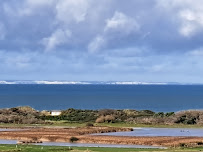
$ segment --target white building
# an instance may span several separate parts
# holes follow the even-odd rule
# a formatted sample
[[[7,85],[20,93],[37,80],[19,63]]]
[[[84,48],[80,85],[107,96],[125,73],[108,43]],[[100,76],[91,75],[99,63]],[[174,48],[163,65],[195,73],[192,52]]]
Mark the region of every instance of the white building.
[[[59,110],[54,110],[52,111],[51,112],[51,116],[57,116],[61,115],[61,111]]]

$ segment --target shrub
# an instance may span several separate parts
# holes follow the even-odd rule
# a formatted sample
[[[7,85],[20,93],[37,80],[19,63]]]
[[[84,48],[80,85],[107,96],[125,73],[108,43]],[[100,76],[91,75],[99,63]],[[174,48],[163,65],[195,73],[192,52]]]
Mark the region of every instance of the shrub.
[[[168,112],[164,115],[167,117],[169,117],[175,114],[174,112]]]
[[[93,127],[95,125],[92,123],[86,123],[86,126],[89,127]]]
[[[112,115],[106,115],[105,118],[105,122],[109,122],[107,123],[114,122],[115,121],[115,117]]]
[[[155,114],[155,117],[164,117],[164,113],[163,112],[159,112]]]
[[[104,123],[105,121],[105,117],[103,116],[101,116],[97,118],[95,122],[98,123]]]
[[[197,145],[203,145],[203,142],[199,141],[201,142],[197,142]]]
[[[71,137],[70,140],[70,142],[75,142],[79,140],[77,137]]]
[[[108,115],[112,115],[116,113],[116,110],[108,109],[101,109],[103,110],[99,110],[98,114],[101,115],[105,116]]]
[[[190,124],[195,124],[199,123],[200,125],[202,113],[201,111],[182,111],[175,114],[175,116],[176,120],[173,122],[177,123]]]
[[[180,147],[187,147],[187,144],[185,143],[180,143]]]
[[[98,113],[98,111],[94,110],[88,110],[72,109],[73,108],[62,111],[62,113],[60,117],[59,116],[58,120],[65,120],[79,122],[94,122],[96,120]]]

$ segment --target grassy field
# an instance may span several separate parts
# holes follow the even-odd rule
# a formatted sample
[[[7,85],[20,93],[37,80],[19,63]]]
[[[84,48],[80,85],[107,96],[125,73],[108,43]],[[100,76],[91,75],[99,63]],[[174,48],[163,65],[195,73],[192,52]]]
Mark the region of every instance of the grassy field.
[[[100,126],[117,127],[132,127],[130,128],[137,127],[145,127],[162,128],[203,128],[203,126],[201,125],[187,125],[183,124],[169,125],[153,125],[137,124],[120,123],[94,123],[95,126]],[[63,121],[51,121],[52,124],[35,124],[31,125],[25,124],[0,124],[1,129],[2,128],[13,127],[37,127],[35,126],[44,127],[85,127],[86,125],[86,123],[79,123]]]
[[[117,127],[144,127],[161,128],[203,128],[203,126],[201,125],[190,125],[182,124],[168,125],[164,125],[156,124],[158,125],[152,124],[154,125],[147,124],[149,125],[145,124],[137,124],[121,123],[94,123],[94,126],[100,126]],[[57,126],[74,127],[82,127],[86,126],[86,123],[78,123],[63,121],[52,121],[53,124],[48,126]]]
[[[93,148],[87,147],[70,147],[72,148],[67,147],[63,147],[47,146],[43,146],[25,145],[18,145],[16,148],[16,145],[0,145],[0,152],[14,152],[18,151],[23,152],[68,152],[66,151],[75,152],[136,152],[140,151],[147,152],[181,152],[185,151],[188,152],[192,152],[203,151],[203,147],[197,148],[190,148],[168,149],[141,149],[123,148],[107,148],[91,147]]]

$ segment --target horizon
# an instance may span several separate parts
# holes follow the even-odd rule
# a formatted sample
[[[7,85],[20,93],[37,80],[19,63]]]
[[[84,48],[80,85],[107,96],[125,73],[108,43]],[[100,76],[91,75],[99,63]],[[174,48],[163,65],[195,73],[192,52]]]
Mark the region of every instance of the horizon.
[[[117,85],[121,84],[138,85],[160,85],[158,84],[163,85],[191,85],[195,84],[199,85],[203,84],[203,83],[198,83],[180,82],[155,82],[137,81],[93,81],[95,80],[87,81],[78,81],[60,80],[0,80],[0,84],[34,84],[32,83],[37,84],[85,84],[108,84]]]

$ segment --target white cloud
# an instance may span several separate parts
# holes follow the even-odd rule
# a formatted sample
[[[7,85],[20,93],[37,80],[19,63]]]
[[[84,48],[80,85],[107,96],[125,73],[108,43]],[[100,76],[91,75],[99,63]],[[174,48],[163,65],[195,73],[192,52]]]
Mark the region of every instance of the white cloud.
[[[88,45],[88,48],[89,52],[94,53],[92,52],[96,52],[102,48],[102,46],[106,45],[105,44],[105,40],[102,38],[104,37],[98,36]]]
[[[185,54],[190,56],[192,55],[193,56],[203,56],[203,49],[201,47],[200,49],[194,50],[187,53]]]
[[[4,24],[0,23],[0,40],[3,40],[4,39],[6,34],[6,30]]]
[[[139,31],[140,26],[134,18],[128,16],[121,12],[116,11],[113,16],[112,18],[106,20],[106,25],[105,25],[103,33],[102,33],[99,35],[98,35],[89,43],[88,48],[89,52],[97,52],[113,41],[118,38],[125,39],[127,35],[134,34]]]
[[[190,0],[172,0],[168,1],[162,0],[157,0],[158,7],[165,11],[169,11],[169,12],[173,18],[176,18],[177,22],[179,22],[178,32],[182,35],[186,37],[190,37],[193,36],[199,32],[203,31],[203,9],[202,4],[203,6],[203,1],[201,0],[194,0],[196,1]],[[174,12],[178,12],[176,14],[172,13]]]
[[[114,14],[114,15],[110,20],[109,18],[106,22],[106,26],[104,30],[107,32],[110,31],[120,32],[128,35],[129,34],[132,32],[137,31],[138,31],[140,26],[139,25],[135,19],[128,16],[121,12],[117,12],[117,10]]]
[[[60,21],[67,23],[69,23],[73,21],[78,22],[76,23],[84,21],[87,14],[87,12],[89,5],[89,1],[91,0],[59,0],[56,6],[56,18]]]
[[[193,10],[189,10],[185,9],[185,10],[180,11],[179,16],[182,20],[182,25],[180,29],[180,33],[184,35],[185,36],[187,36],[194,35],[196,32],[201,31],[203,30],[203,9],[201,10],[197,9]]]
[[[62,44],[68,43],[72,34],[71,35],[71,31],[67,30],[65,30],[57,29],[57,30],[53,32],[51,36],[43,39],[42,42],[45,46],[47,52],[48,51],[54,49],[58,46]]]

